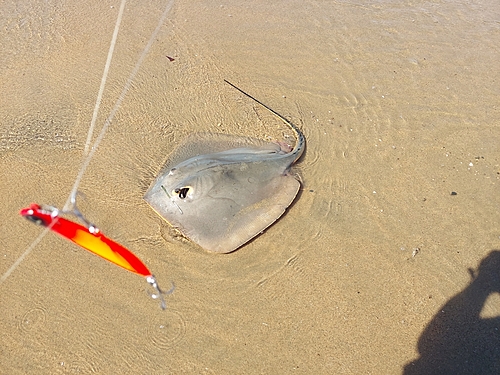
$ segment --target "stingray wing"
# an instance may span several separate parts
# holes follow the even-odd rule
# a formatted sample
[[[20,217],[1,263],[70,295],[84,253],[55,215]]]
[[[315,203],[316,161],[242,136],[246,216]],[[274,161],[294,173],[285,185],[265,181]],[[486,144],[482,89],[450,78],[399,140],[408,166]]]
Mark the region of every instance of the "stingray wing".
[[[267,184],[256,186],[251,195],[248,191],[237,199],[229,199],[221,196],[205,201],[206,204],[196,206],[188,219],[178,224],[190,238],[204,248],[214,252],[227,253],[235,250],[259,234],[279,218],[294,199],[300,187],[299,183],[294,177],[287,175],[281,175],[273,178]],[[231,191],[227,190],[227,196],[231,196]]]
[[[161,190],[148,192],[145,198],[155,211],[194,242],[209,251],[223,253],[227,253],[235,250],[256,236],[277,220],[285,211],[294,199],[300,187],[300,183],[293,177],[289,175],[281,175],[274,178],[265,186],[258,189],[250,200],[248,195],[236,200],[219,196],[198,201],[194,204],[176,205]]]

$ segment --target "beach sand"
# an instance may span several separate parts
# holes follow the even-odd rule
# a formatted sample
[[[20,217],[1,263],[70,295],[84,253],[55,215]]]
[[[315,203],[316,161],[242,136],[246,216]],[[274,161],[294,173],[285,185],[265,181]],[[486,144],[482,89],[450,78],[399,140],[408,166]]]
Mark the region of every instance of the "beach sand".
[[[93,255],[50,232],[0,286],[0,374],[348,374],[455,373],[472,368],[483,374],[500,372],[500,266],[499,186],[500,8],[495,0],[474,2],[312,1],[201,1],[175,2],[81,182],[79,208],[109,237],[129,248],[149,266],[165,290],[176,283],[165,312],[146,294],[146,281]],[[77,175],[120,3],[116,1],[71,2],[12,2],[1,5],[0,62],[0,223],[0,274],[4,274],[43,230],[24,219],[17,213],[32,202],[63,207]],[[210,254],[181,237],[141,199],[170,152],[190,134],[200,132],[234,134],[283,141],[294,134],[279,120],[223,82],[226,78],[300,126],[307,138],[307,150],[295,168],[304,185],[296,201],[282,218],[250,243],[231,254]],[[94,135],[102,128],[168,2],[156,0],[126,4]]]

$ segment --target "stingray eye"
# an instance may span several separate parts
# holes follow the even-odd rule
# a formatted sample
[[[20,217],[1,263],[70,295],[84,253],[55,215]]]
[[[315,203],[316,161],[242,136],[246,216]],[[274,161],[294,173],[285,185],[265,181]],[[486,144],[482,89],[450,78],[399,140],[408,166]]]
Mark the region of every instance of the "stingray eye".
[[[189,187],[185,187],[180,189],[178,188],[173,191],[180,196],[179,197],[179,198],[184,199],[187,197],[188,192],[190,188]]]

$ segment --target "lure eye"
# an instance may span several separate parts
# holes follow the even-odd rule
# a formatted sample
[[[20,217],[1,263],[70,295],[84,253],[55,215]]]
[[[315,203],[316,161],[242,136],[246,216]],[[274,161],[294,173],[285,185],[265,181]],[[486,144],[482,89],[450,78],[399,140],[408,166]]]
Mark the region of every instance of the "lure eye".
[[[33,215],[27,215],[24,217],[30,221],[38,225],[44,225],[44,221],[40,218]]]
[[[189,187],[185,187],[180,189],[178,188],[173,191],[177,194],[178,194],[179,198],[184,199],[186,198],[190,188]]]

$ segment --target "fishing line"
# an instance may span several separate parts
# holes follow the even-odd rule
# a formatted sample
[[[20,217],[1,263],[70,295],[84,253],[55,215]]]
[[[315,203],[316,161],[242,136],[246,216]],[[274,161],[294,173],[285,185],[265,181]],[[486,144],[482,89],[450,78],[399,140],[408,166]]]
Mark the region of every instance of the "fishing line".
[[[25,258],[38,244],[49,231],[50,231],[51,227],[45,227],[44,229],[38,236],[28,247],[22,254],[6,272],[1,276],[0,281],[0,285],[4,282],[17,267]]]
[[[142,52],[123,89],[120,95],[91,148],[89,149],[88,145],[92,136],[95,121],[102,97],[102,94],[107,77],[114,48],[126,1],[122,0],[114,31],[106,64],[103,75],[94,113],[88,133],[87,140],[84,151],[84,160],[76,178],[73,187],[65,204],[63,210],[69,209],[76,196],[80,184],[84,174],[90,163],[109,126],[127,93],[146,56],[150,49],[165,20],[165,19],[175,0],[170,0],[167,4],[164,11],[161,16],[156,28],[152,34],[146,46]],[[47,233],[51,227],[46,227],[44,231],[34,240],[14,263],[0,278],[0,285],[5,281],[30,252],[34,249]]]
[[[104,90],[105,85],[108,75],[109,69],[111,62],[118,33],[122,18],[126,0],[122,0],[119,11],[108,53],[106,62],[98,94],[96,99],[96,103],[94,109],[93,114],[88,132],[84,150],[84,156],[88,155],[90,144],[92,138],[93,132],[97,118],[98,113]]]
[[[149,51],[157,35],[160,30],[169,11],[173,4],[174,0],[170,0],[167,5],[157,25],[146,46],[141,54],[124,87],[119,97],[104,124],[99,134],[83,162],[72,189],[63,209],[66,210],[70,208],[70,204],[75,198],[82,178],[89,164],[104,136],[116,113],[130,88],[130,87],[142,64],[145,57]]]

